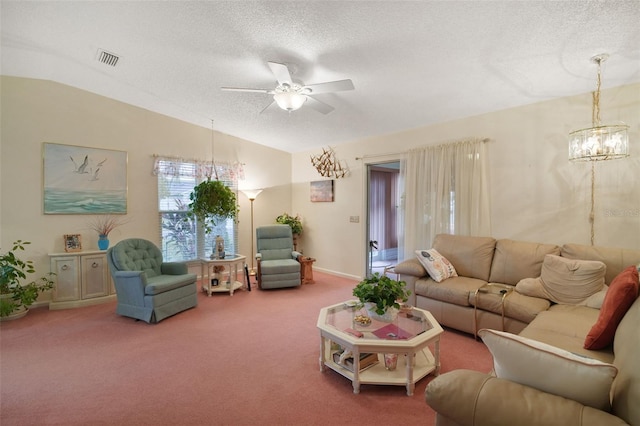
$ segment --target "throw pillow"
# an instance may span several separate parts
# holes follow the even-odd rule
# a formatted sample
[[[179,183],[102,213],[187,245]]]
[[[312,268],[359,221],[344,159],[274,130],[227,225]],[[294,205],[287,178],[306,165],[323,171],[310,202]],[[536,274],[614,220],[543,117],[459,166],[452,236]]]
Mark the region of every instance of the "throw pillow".
[[[553,255],[546,255],[544,259],[540,277],[545,292],[549,295],[549,299],[555,303],[568,304],[580,304],[585,301],[588,297],[602,290],[605,283],[605,278],[606,266],[603,262],[597,261],[569,259]]]
[[[427,250],[416,250],[415,252],[418,259],[427,271],[433,280],[437,282],[440,282],[447,278],[451,277],[458,276],[454,266],[443,256],[435,249],[431,249]]]
[[[494,361],[494,370],[497,377],[513,381],[549,393],[570,399],[600,410],[610,411],[610,391],[612,383],[618,371],[614,365],[577,355],[559,348],[509,333],[486,329],[482,329],[478,333],[492,354]]]
[[[519,281],[516,285],[515,290],[519,293],[526,296],[545,299],[549,299],[549,295],[545,291],[542,282],[540,278],[526,278]]]
[[[639,288],[639,276],[636,266],[630,266],[622,271],[611,283],[605,297],[597,320],[587,335],[584,345],[584,349],[602,349],[612,344],[615,334],[618,325],[630,307],[634,302],[638,296]]]

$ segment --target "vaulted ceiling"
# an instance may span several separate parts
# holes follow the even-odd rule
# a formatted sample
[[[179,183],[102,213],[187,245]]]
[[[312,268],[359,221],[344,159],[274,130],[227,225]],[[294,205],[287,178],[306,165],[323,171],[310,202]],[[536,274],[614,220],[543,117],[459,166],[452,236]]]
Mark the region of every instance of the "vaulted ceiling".
[[[184,1],[1,1],[1,73],[5,75],[52,80],[209,128],[212,124],[218,131],[289,152],[299,152],[555,98],[589,92],[595,89],[596,67],[589,58],[606,51],[611,57],[603,64],[603,88],[640,82],[640,1]],[[325,116],[307,105],[291,113],[275,108],[264,109],[273,101],[268,93],[221,92],[223,86],[273,89],[277,83],[267,61],[283,63],[291,69],[293,79],[309,84],[351,78],[356,90],[316,95],[317,99],[336,108]],[[101,49],[119,56],[116,66],[106,65],[97,59]]]

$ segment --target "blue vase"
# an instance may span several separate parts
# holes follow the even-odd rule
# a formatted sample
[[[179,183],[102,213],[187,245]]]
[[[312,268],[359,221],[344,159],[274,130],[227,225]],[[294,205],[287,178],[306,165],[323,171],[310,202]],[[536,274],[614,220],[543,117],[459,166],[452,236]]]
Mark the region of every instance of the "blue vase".
[[[109,246],[109,240],[107,236],[105,235],[100,235],[99,238],[98,242],[98,246],[100,250],[107,250]]]

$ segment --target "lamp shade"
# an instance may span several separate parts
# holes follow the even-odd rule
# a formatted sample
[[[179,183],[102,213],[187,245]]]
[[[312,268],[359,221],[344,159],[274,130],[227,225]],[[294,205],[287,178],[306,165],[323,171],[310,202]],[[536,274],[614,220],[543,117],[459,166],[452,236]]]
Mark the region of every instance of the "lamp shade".
[[[245,190],[241,190],[242,193],[246,195],[249,200],[255,200],[259,194],[264,190],[262,189],[247,189]]]
[[[305,102],[307,98],[306,96],[295,92],[282,92],[274,94],[274,99],[278,106],[282,109],[288,111],[293,111],[299,109]]]
[[[569,134],[569,159],[572,161],[597,161],[623,158],[629,156],[628,135],[628,126],[623,124],[618,125],[610,125],[598,126],[574,131]]]

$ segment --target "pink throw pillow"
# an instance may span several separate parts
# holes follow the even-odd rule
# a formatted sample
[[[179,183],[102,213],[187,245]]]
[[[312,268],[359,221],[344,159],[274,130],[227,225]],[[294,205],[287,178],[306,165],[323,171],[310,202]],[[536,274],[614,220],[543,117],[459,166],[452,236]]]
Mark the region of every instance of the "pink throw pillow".
[[[612,344],[617,327],[629,308],[634,302],[638,296],[639,288],[639,275],[636,266],[630,266],[622,271],[611,283],[608,289],[603,302],[598,319],[589,332],[585,340],[584,349],[602,349]]]

